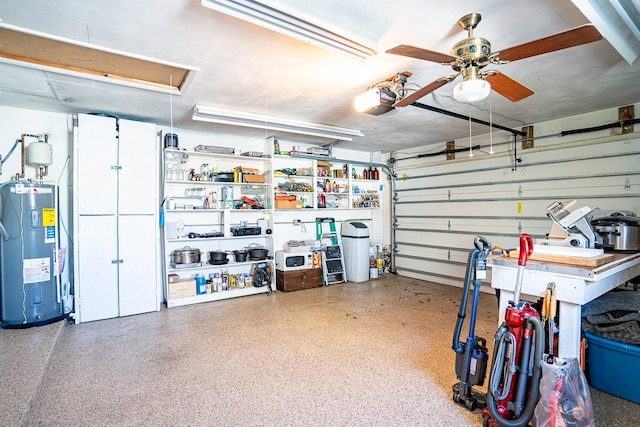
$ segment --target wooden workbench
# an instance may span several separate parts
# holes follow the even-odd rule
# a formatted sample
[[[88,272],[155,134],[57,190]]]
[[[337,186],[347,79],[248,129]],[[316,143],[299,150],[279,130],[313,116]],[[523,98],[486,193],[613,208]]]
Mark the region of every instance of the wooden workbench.
[[[559,330],[558,357],[579,357],[581,326],[581,306],[635,277],[640,275],[640,253],[625,254],[615,253],[607,255],[605,262],[594,266],[584,266],[584,259],[564,259],[560,262],[543,261],[530,257],[524,270],[521,298],[527,300],[527,295],[532,297],[532,301],[544,296],[549,283],[554,282],[556,287],[556,293],[559,304]],[[508,302],[513,300],[518,268],[516,257],[489,257],[488,264],[492,269],[492,288],[500,289],[499,317],[498,324],[502,323]]]

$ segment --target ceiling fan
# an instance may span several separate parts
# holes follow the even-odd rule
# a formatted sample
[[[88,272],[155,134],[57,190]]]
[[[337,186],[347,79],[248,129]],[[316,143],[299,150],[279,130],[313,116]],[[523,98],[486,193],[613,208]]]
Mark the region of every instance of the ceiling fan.
[[[519,101],[533,94],[533,91],[497,70],[483,70],[488,64],[499,65],[518,60],[601,40],[602,36],[593,24],[589,24],[526,43],[492,53],[490,42],[482,37],[473,37],[473,30],[481,20],[481,14],[472,13],[464,16],[458,21],[459,25],[468,32],[468,37],[453,45],[450,55],[408,45],[400,45],[386,51],[387,53],[421,59],[451,66],[455,73],[438,79],[399,100],[393,107],[401,107],[409,105],[462,75],[464,80],[454,88],[454,96],[458,101],[473,102],[486,98],[492,89],[513,102]]]

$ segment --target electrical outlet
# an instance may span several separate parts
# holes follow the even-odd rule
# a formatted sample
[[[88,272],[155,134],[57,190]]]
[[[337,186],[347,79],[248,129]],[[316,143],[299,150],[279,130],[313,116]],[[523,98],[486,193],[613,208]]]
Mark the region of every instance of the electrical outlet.
[[[301,220],[299,219],[294,219],[293,222],[294,227],[296,225],[301,225]]]

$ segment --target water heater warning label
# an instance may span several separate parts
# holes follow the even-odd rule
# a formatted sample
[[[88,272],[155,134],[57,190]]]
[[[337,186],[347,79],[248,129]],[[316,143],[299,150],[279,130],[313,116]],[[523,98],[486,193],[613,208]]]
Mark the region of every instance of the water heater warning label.
[[[56,218],[55,209],[53,208],[43,208],[42,211],[42,225],[45,227],[52,226],[52,227],[56,225]]]
[[[31,283],[46,282],[50,280],[51,276],[51,265],[50,258],[45,258],[25,259],[23,263],[23,273],[24,283]]]

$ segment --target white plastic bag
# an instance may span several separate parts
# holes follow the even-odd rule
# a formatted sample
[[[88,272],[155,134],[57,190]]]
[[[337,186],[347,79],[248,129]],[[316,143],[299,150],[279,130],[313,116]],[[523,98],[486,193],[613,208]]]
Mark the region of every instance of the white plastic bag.
[[[544,359],[542,363],[542,376],[539,387],[540,397],[535,409],[533,418],[535,427],[591,427],[595,426],[590,393],[586,379],[580,367],[578,359],[574,358],[564,359],[554,358],[554,363],[547,363]]]

